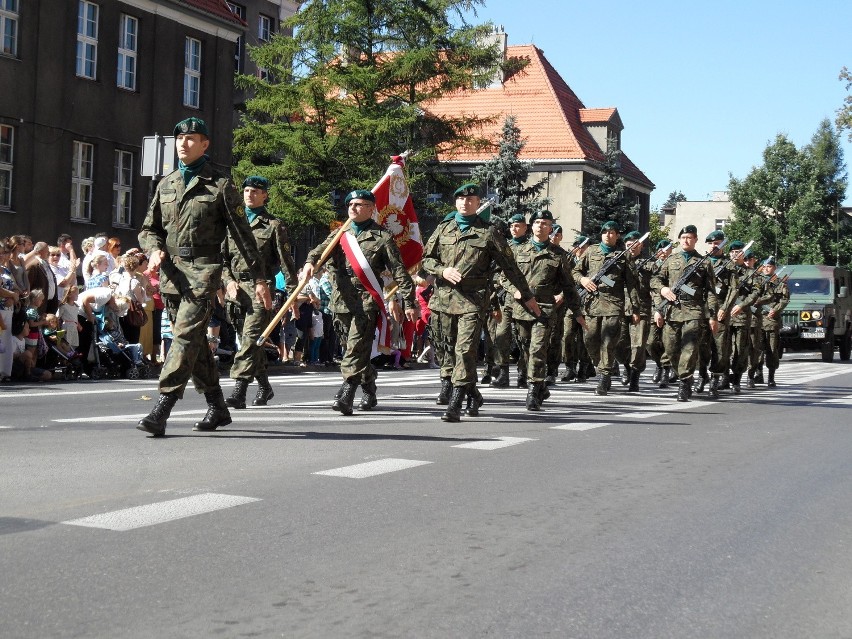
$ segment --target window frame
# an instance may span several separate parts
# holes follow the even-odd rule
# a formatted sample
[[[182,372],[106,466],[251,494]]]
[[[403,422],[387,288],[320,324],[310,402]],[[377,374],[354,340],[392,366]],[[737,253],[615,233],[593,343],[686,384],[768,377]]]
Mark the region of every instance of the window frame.
[[[112,213],[113,226],[120,227],[132,227],[132,208],[134,153],[121,149],[115,149],[114,164],[113,196]],[[119,201],[124,202],[119,210]]]
[[[17,57],[18,46],[20,10],[19,0],[0,0],[0,55],[12,57]],[[11,41],[10,50],[5,50],[5,44],[7,39]],[[6,4],[14,3],[14,8],[8,8]],[[10,26],[13,26],[11,36],[8,31]]]
[[[15,127],[5,124],[0,124],[0,174],[4,174],[8,175],[4,188],[0,189],[0,210],[5,211],[12,211],[12,202],[14,171],[14,151]],[[8,131],[9,143],[3,143],[6,137],[2,131]],[[4,158],[4,148],[8,148],[8,158]],[[0,181],[0,185],[4,184]]]
[[[185,41],[184,66],[183,105],[195,109],[200,109],[201,85],[202,45],[201,40],[187,36]],[[197,68],[191,66],[193,60],[197,60]],[[195,44],[197,44],[197,55],[193,49]],[[195,103],[191,101],[194,93]],[[195,81],[195,87],[191,86]]]
[[[100,11],[100,5],[89,0],[78,0],[77,32],[76,41],[75,72],[77,77],[92,80],[97,80],[98,49],[98,38]],[[81,21],[85,21],[85,25],[94,24],[94,35],[90,35],[86,32],[81,33]],[[83,9],[94,8],[94,20],[89,20],[89,12]],[[91,76],[87,71],[91,65]],[[91,60],[88,56],[90,50],[92,54]]]
[[[240,74],[244,72],[244,63],[245,39],[242,35],[238,37],[236,42],[234,59],[235,63],[235,73]],[[242,20],[246,21],[246,7],[230,0],[226,0],[226,3],[233,13]]]
[[[73,221],[91,221],[91,214],[93,187],[94,163],[94,145],[74,139],[72,154],[72,180],[71,207],[70,216]],[[87,151],[88,158],[84,157],[83,151]],[[80,196],[86,192],[88,197]],[[85,209],[81,215],[81,207]],[[84,170],[88,166],[88,173]]]
[[[139,19],[132,15],[121,13],[119,23],[119,35],[117,55],[117,71],[116,84],[118,88],[134,92],[137,90]],[[131,35],[127,28],[129,24],[134,24],[134,30]],[[132,70],[127,70],[127,61],[131,62]],[[129,87],[126,81],[129,76],[131,80]],[[132,43],[127,41],[132,39]]]

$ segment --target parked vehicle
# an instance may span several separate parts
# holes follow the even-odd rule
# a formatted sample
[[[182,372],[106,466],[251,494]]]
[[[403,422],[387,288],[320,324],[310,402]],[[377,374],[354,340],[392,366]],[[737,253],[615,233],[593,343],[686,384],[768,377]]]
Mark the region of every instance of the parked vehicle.
[[[852,287],[852,273],[845,268],[816,265],[788,265],[786,270],[790,275],[787,283],[791,296],[790,302],[782,313],[781,346],[787,350],[820,350],[824,362],[833,362],[835,348],[838,348],[840,360],[849,360],[852,347],[852,297],[849,292]]]

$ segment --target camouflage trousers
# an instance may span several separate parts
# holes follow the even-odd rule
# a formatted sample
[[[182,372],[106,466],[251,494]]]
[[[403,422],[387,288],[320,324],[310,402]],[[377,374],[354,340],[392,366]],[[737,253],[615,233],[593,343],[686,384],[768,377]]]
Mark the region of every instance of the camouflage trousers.
[[[719,375],[724,374],[728,372],[732,345],[731,341],[732,335],[730,328],[730,319],[726,317],[725,321],[717,323],[717,332],[713,339],[713,356],[711,359],[711,365],[710,372]]]
[[[439,316],[439,337],[443,346],[443,356],[440,374],[441,378],[451,378],[453,386],[463,386],[476,382],[477,378],[476,366],[478,346],[481,333],[482,314],[478,312],[459,314],[450,314],[441,312]],[[437,314],[433,313],[433,320]]]
[[[750,337],[748,363],[749,369],[756,369],[763,365],[764,351],[766,345],[764,341],[764,336],[768,333],[760,327],[752,326],[750,330]]]
[[[765,362],[768,369],[773,371],[779,369],[781,351],[780,338],[780,328],[774,329],[762,329],[763,339],[763,352],[765,356]],[[752,368],[757,368],[757,366],[752,366]]]
[[[519,348],[526,354],[525,362],[527,366],[525,371],[527,379],[531,382],[539,382],[544,380],[548,372],[548,357],[551,341],[551,334],[555,324],[558,320],[558,313],[551,313],[545,305],[541,305],[543,313],[547,314],[548,319],[543,322],[535,320],[515,320],[518,333]]]
[[[594,317],[586,315],[586,328],[584,332],[584,341],[589,356],[600,374],[610,376],[616,361],[616,352],[621,330],[622,316],[614,316]]]
[[[563,357],[563,361],[569,366],[575,365],[580,362],[588,363],[590,360],[585,346],[582,327],[578,324],[573,314],[566,313],[564,324],[563,346],[564,348]]]
[[[372,347],[375,339],[378,316],[378,310],[372,310],[356,313],[335,313],[335,322],[340,323],[347,336],[345,350],[340,366],[341,373],[344,381],[360,384],[374,384],[378,374],[371,362]]]
[[[162,293],[162,299],[169,318],[173,325],[173,337],[171,346],[159,377],[159,393],[173,393],[182,398],[187,384],[191,378],[196,389],[200,394],[220,388],[218,368],[208,345],[207,336],[207,329],[212,312],[212,301],[210,295],[203,297],[185,296]]]
[[[496,327],[494,339],[494,364],[497,366],[508,366],[510,363],[510,355],[512,350],[513,336],[513,315],[511,305],[503,305],[501,308],[501,317]]]
[[[259,375],[265,374],[267,370],[267,357],[264,347],[256,345],[257,340],[269,324],[272,318],[272,312],[266,310],[260,302],[251,298],[241,290],[237,303],[229,304],[229,315],[240,313],[240,321],[232,316],[232,322],[235,326],[242,324],[239,332],[240,340],[240,346],[230,371],[230,377],[235,380],[244,380],[250,382]]]
[[[729,328],[731,348],[730,365],[731,372],[734,376],[743,374],[746,370],[748,366],[751,337],[750,327],[747,325],[733,325]]]
[[[495,343],[496,331],[498,326],[498,322],[493,313],[489,310],[483,314],[482,324],[483,326],[484,350],[484,360],[486,367],[485,369],[487,373],[490,373],[496,363]]]
[[[670,366],[671,362],[670,358],[664,347],[663,338],[663,328],[657,326],[655,322],[650,322],[648,339],[646,349],[647,354],[658,367],[665,367]]]
[[[663,333],[662,337],[665,350],[680,380],[688,380],[692,378],[698,361],[699,347],[699,342],[701,334],[701,324],[707,320],[702,318],[677,322],[667,320],[663,328]]]
[[[550,339],[547,358],[547,370],[549,374],[556,374],[560,364],[563,360],[563,356],[565,351],[565,328],[567,312],[567,307],[563,304],[558,307],[553,307],[551,314],[554,316],[549,323],[551,325],[550,334]]]
[[[627,319],[630,349],[628,364],[635,370],[641,373],[645,370],[647,363],[647,345],[652,321],[645,317],[641,317],[639,322],[634,325]]]

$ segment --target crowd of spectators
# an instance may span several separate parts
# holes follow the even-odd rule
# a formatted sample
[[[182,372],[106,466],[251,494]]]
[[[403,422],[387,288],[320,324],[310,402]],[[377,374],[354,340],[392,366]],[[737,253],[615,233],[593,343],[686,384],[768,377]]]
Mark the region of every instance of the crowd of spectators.
[[[93,378],[108,363],[100,360],[110,353],[121,357],[121,375],[130,367],[142,367],[149,372],[164,362],[171,340],[171,326],[159,293],[159,270],[149,268],[147,256],[138,248],[123,249],[121,239],[102,233],[83,240],[78,253],[69,235],[60,235],[54,245],[22,235],[0,238],[0,382]],[[303,368],[335,366],[341,360],[345,336],[340,334],[330,307],[332,287],[325,269],[317,269],[294,303],[299,313],[288,312],[270,335],[266,348],[270,364]],[[374,347],[374,364],[394,368],[407,368],[418,355],[418,361],[436,367],[428,335],[428,300],[432,289],[431,282],[417,279],[417,298],[421,308],[421,319],[416,322],[394,323],[391,349]],[[208,330],[208,341],[221,368],[226,370],[239,346],[239,336],[230,320],[224,287],[218,294]],[[286,298],[284,277],[280,272],[275,283],[275,309],[280,308]]]

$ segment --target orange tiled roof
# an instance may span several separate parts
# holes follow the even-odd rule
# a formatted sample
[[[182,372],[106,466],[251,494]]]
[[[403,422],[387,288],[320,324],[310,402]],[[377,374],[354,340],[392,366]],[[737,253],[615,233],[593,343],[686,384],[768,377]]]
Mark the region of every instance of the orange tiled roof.
[[[533,45],[516,45],[507,47],[507,57],[524,59],[529,62],[525,68],[508,79],[501,87],[457,92],[424,106],[428,111],[438,116],[496,116],[495,123],[484,128],[480,134],[497,142],[506,116],[513,115],[526,143],[520,157],[525,160],[562,160],[584,162],[603,162],[604,154],[583,124],[607,122],[614,117],[620,126],[620,119],[615,108],[588,109],[546,59],[542,51]],[[475,151],[455,150],[439,155],[441,161],[476,162],[485,161],[493,155],[487,151]],[[653,188],[653,184],[623,152],[621,156],[622,169],[625,176]]]
[[[179,4],[183,4],[190,7],[215,16],[226,21],[240,26],[245,27],[246,23],[232,12],[224,0],[174,0]]]

